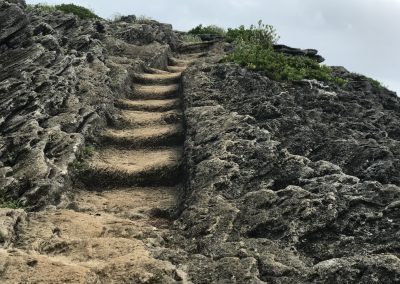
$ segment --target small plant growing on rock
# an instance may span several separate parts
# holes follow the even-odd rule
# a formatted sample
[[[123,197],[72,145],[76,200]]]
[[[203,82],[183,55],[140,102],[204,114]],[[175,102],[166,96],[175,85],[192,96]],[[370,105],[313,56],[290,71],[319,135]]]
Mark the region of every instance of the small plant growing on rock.
[[[46,13],[56,12],[57,10],[55,6],[44,4],[38,4],[34,5],[28,4],[26,10],[27,8],[27,11],[39,10]]]
[[[181,36],[182,41],[186,43],[197,43],[202,42],[201,38],[197,35],[187,34],[185,34]]]
[[[149,24],[155,21],[150,17],[145,16],[143,15],[139,15],[141,16],[137,16],[134,22],[138,24]]]
[[[73,4],[63,4],[55,6],[56,9],[65,13],[71,13],[81,18],[99,19],[100,17],[96,15],[93,11],[87,8]]]
[[[4,208],[15,209],[21,208],[22,206],[20,202],[21,201],[15,200],[8,200],[1,198],[0,199],[0,208]]]
[[[206,34],[211,35],[217,35],[224,36],[226,33],[225,29],[222,28],[215,25],[204,26],[201,24],[197,26],[189,31],[188,33],[192,35],[202,35]]]
[[[380,89],[385,87],[378,81],[369,77],[365,76],[364,76],[367,81],[375,88]]]
[[[84,158],[92,157],[93,156],[95,151],[94,147],[90,146],[86,146],[82,148],[81,154],[83,157]]]
[[[88,167],[87,159],[93,156],[95,151],[94,147],[90,146],[86,146],[82,148],[78,155],[76,159],[73,163],[72,166],[75,170],[79,171],[83,170]]]
[[[100,19],[100,17],[96,15],[93,11],[87,8],[73,4],[63,4],[54,6],[52,5],[42,4],[38,4],[36,5],[28,5],[27,8],[28,11],[39,10],[46,13],[50,13],[54,12],[59,11],[66,13],[71,13],[81,18],[98,19]]]

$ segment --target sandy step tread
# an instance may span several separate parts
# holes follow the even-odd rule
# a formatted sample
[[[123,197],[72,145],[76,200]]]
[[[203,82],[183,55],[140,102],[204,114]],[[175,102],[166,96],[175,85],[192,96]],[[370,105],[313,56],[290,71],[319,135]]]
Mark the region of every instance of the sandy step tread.
[[[60,238],[64,240],[100,238],[118,238],[141,239],[148,237],[156,237],[159,233],[158,229],[149,220],[153,219],[159,223],[169,224],[169,220],[163,219],[159,220],[156,218],[129,218],[125,216],[104,212],[79,212],[72,210],[63,209],[52,212],[42,212],[38,214],[30,216],[30,223],[22,232],[20,238],[20,246],[28,250],[32,250],[49,254],[57,251],[51,245],[51,239]],[[165,226],[160,225],[160,228]]]
[[[107,169],[112,170],[130,173],[139,173],[149,169],[162,168],[168,166],[176,166],[181,162],[182,154],[182,149],[179,147],[149,150],[123,150],[108,148],[110,149],[103,149],[96,152],[90,160],[90,166],[96,169],[103,170]]]
[[[185,71],[187,67],[185,66],[168,66],[167,69],[169,72],[181,72]]]
[[[146,72],[152,74],[170,74],[172,73],[164,70],[163,70],[155,68],[147,67],[145,71]]]
[[[179,184],[182,180],[183,176],[182,161],[182,147],[168,147],[160,149],[126,150],[118,149],[114,148],[101,149],[94,154],[88,162],[88,166],[80,172],[80,180],[90,189],[96,190],[96,188],[128,186],[173,186]]]
[[[83,191],[76,195],[74,200],[72,203],[73,207],[80,212],[103,212],[115,214],[120,217],[131,219],[132,218],[144,218],[150,214],[153,209],[158,208],[167,210],[173,208],[176,204],[178,193],[178,187],[127,187],[125,188],[118,188],[105,190],[97,189],[99,191],[95,195],[93,191]]]
[[[143,147],[166,146],[177,145],[182,143],[184,138],[184,132],[183,128],[181,124],[170,124],[166,125],[143,127],[131,129],[117,129],[109,128],[104,130],[100,135],[101,139],[105,145],[109,144],[123,146],[132,148],[133,147]]]
[[[189,59],[174,58],[170,58],[169,61],[169,62],[171,66],[186,67],[192,63],[194,61]]]
[[[140,111],[126,110],[122,110],[120,114],[119,121],[127,127],[130,125],[133,126],[143,125],[166,124],[176,123],[182,121],[182,111],[174,110],[162,112]]]
[[[180,100],[178,99],[172,99],[150,100],[128,100],[124,99],[126,100],[119,100],[116,102],[116,106],[122,109],[138,110],[145,111],[165,111],[174,109],[178,108],[180,104]]]
[[[187,60],[194,61],[199,58],[206,56],[208,54],[205,52],[198,52],[196,53],[191,53],[185,54],[181,54],[177,56],[177,59],[182,60]]]
[[[181,124],[168,124],[170,125],[151,126],[132,129],[118,129],[108,128],[103,131],[101,135],[110,137],[119,138],[134,139],[143,140],[160,137],[161,136],[172,135],[177,134],[183,131],[183,128]]]
[[[122,238],[64,239],[60,238],[49,239],[46,244],[53,247],[55,251],[48,254],[16,249],[9,251],[0,249],[0,262],[4,268],[0,276],[0,283],[50,283],[54,284],[73,283],[145,283],[154,283],[160,279],[159,275],[163,275],[162,282],[170,283],[175,273],[175,266],[168,262],[154,259],[146,245],[139,240]]]
[[[145,84],[168,84],[168,83],[172,84],[178,82],[181,78],[181,74],[179,73],[167,73],[157,74],[141,73],[139,74],[135,74],[134,77],[135,81],[138,82]]]
[[[134,86],[134,90],[133,97],[131,98],[148,99],[166,99],[174,97],[178,95],[179,90],[180,86],[179,84],[157,85],[151,85],[135,84]]]

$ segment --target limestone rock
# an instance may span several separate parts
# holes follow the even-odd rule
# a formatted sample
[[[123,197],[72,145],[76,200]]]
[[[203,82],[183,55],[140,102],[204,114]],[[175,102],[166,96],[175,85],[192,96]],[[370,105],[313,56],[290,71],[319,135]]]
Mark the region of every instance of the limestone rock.
[[[304,56],[309,57],[315,60],[320,63],[324,62],[325,60],[322,56],[317,54],[318,52],[317,50],[313,49],[305,49],[293,48],[285,45],[279,44],[275,44],[273,47],[276,52],[278,52],[294,56]]]
[[[281,83],[273,81],[259,73],[246,70],[236,65],[217,63],[219,59],[217,54],[188,69],[184,77],[184,103],[187,126],[186,155],[187,159],[188,185],[182,210],[177,226],[187,238],[186,249],[199,256],[188,259],[189,275],[196,282],[223,283],[396,283],[399,279],[399,255],[393,250],[400,242],[398,231],[400,217],[397,204],[400,197],[399,157],[400,141],[396,131],[400,126],[400,99],[387,89],[371,86],[365,78],[341,69],[342,75],[352,82],[343,88],[318,82]],[[243,263],[252,258],[259,265],[252,267]]]

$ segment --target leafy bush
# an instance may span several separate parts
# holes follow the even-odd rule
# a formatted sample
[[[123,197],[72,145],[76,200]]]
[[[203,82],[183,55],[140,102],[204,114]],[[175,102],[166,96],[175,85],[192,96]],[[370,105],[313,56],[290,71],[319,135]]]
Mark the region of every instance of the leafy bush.
[[[46,13],[50,13],[58,11],[61,11],[65,13],[71,13],[81,18],[85,18],[100,19],[100,17],[95,14],[90,10],[84,7],[75,5],[73,4],[64,4],[53,6],[54,5],[41,4],[38,4],[34,5],[27,5],[27,9],[28,11],[39,10]]]
[[[27,9],[28,11],[32,11],[36,9],[37,9],[44,12],[49,13],[57,11],[56,7],[54,6],[49,5],[45,4],[39,4],[33,5],[29,4],[27,5]]]
[[[263,24],[260,19],[257,26],[252,25],[247,29],[242,25],[238,28],[233,29],[229,28],[226,34],[226,39],[231,42],[238,40],[259,44],[262,46],[267,48],[271,46],[279,40],[279,36],[278,36],[276,31],[273,26]]]
[[[202,42],[201,38],[197,35],[190,34],[186,34],[181,36],[182,41],[188,43],[197,43]]]
[[[279,53],[274,51],[273,45],[279,39],[273,26],[265,25],[260,21],[257,26],[251,26],[248,30],[242,26],[237,29],[228,29],[227,37],[235,42],[235,50],[226,56],[225,61],[234,62],[253,70],[261,70],[266,72],[269,77],[275,80],[285,80],[294,81],[306,79],[315,79],[326,82],[332,82],[341,85],[347,82],[343,79],[332,76],[332,71],[330,67],[320,64],[316,61],[308,57],[302,56],[292,56]]]
[[[81,18],[88,18],[95,19],[99,19],[100,17],[98,16],[92,11],[91,10],[84,7],[72,4],[62,4],[60,5],[56,5],[55,7],[56,9],[65,13],[71,13]]]
[[[135,23],[140,24],[148,24],[154,22],[154,21],[151,17],[143,16],[145,15],[141,15],[136,17]]]
[[[0,199],[0,208],[6,208],[13,209],[17,209],[22,207],[20,201],[12,200],[8,200]]]
[[[380,82],[376,80],[366,76],[364,76],[367,81],[375,88],[379,89],[384,88],[383,84]]]
[[[204,26],[201,24],[196,27],[190,30],[188,33],[194,35],[210,34],[211,35],[220,35],[222,36],[226,34],[226,33],[225,29],[222,28],[215,25]]]

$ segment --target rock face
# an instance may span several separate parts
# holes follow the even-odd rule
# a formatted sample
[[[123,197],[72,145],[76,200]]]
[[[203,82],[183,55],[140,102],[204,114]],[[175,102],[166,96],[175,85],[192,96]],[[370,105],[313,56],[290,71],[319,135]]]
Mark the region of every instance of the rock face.
[[[163,44],[167,43],[173,50],[177,49],[180,44],[179,35],[172,29],[172,25],[168,24],[162,24],[157,22],[153,20],[149,20],[144,23],[135,23],[136,18],[131,17],[127,16],[128,17],[121,17],[121,19],[113,25],[111,26],[117,38],[123,39],[125,41],[132,44],[141,45],[147,44],[151,43],[155,41]]]
[[[318,51],[314,49],[305,49],[293,48],[285,45],[279,44],[277,44],[273,46],[273,47],[276,52],[284,53],[285,54],[295,56],[305,56],[313,59],[320,63],[324,62],[325,60],[322,56],[318,54]]]
[[[132,26],[130,30],[140,33],[144,30],[152,30],[145,38],[138,38],[134,43],[147,45],[144,47],[133,45],[116,37],[119,31],[128,28],[126,23],[109,23],[104,21],[82,20],[71,14],[42,12],[40,9],[26,10],[24,1],[8,1],[0,0],[0,7],[0,161],[0,198],[19,198],[24,205],[36,208],[49,204],[58,204],[65,196],[76,157],[95,129],[102,126],[114,113],[113,103],[115,99],[122,98],[131,91],[132,74],[148,66],[160,68],[166,66],[171,43],[165,35],[166,26],[155,22],[148,25]],[[171,26],[166,28],[172,36]]]
[[[400,212],[400,176],[399,159],[400,99],[390,91],[372,86],[366,78],[337,68],[350,82],[344,89],[311,81],[292,83],[279,83],[235,65],[209,62],[191,67],[184,76],[184,97],[187,128],[186,152],[188,177],[187,188],[178,225],[188,242],[186,250],[195,255],[188,259],[190,275],[195,283],[396,283],[400,281],[399,236]]]

